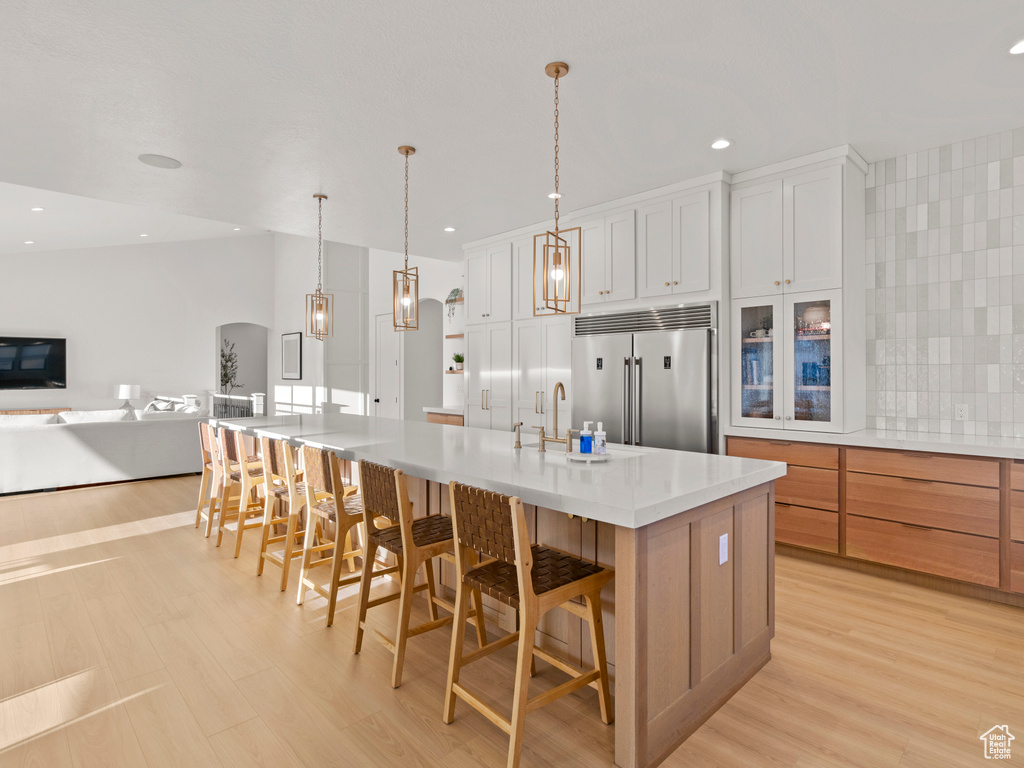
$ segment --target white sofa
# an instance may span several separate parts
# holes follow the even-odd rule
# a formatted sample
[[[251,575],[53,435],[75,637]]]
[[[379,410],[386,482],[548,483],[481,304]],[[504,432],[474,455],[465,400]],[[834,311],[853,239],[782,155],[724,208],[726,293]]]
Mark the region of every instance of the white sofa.
[[[0,426],[0,494],[139,479],[200,472],[202,468],[198,424],[205,416],[186,414],[161,414],[157,417],[136,411],[137,420],[124,421],[100,421]]]

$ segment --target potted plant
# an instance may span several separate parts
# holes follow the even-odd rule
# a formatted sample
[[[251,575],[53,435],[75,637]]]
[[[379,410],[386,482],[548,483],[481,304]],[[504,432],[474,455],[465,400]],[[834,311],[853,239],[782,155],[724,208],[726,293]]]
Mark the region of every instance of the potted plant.
[[[455,370],[459,371],[463,370],[464,356],[462,353],[453,353],[452,358],[455,363]]]
[[[450,292],[445,301],[448,319],[450,324],[452,322],[457,304],[462,296],[462,288],[453,288]]]

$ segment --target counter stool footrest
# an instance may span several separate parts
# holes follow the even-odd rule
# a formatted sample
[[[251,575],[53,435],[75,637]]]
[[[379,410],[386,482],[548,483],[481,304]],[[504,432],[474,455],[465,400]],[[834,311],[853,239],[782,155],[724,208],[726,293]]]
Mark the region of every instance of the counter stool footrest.
[[[493,708],[481,700],[459,683],[454,683],[452,686],[453,691],[462,699],[473,707],[487,718],[491,722],[501,728],[505,733],[510,735],[512,730],[512,724]]]
[[[573,678],[543,693],[528,699],[526,703],[526,710],[527,714],[560,698],[588,685],[600,677],[600,671],[596,669]]]

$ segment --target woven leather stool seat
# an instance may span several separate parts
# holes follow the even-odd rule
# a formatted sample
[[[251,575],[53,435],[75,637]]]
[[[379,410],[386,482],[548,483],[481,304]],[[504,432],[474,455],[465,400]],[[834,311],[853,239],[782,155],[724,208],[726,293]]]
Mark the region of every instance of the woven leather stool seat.
[[[287,485],[277,485],[272,488],[271,492],[275,497],[284,498],[288,498],[291,491]],[[299,496],[304,497],[306,493],[306,485],[302,482],[297,482],[295,485],[295,493]]]
[[[412,524],[412,531],[414,543],[418,547],[424,547],[453,539],[452,522],[450,518],[440,515],[433,515],[428,517],[413,519]],[[400,525],[396,525],[386,529],[380,530],[375,529],[370,531],[368,537],[377,546],[383,548],[398,556],[402,556],[403,548]]]
[[[534,561],[531,577],[534,593],[539,595],[603,571],[601,566],[537,545],[531,547]],[[494,598],[516,609],[520,608],[517,570],[515,566],[499,560],[471,570],[464,578],[467,584]]]
[[[334,499],[326,499],[313,507],[313,513],[332,522],[337,522],[337,508]],[[361,496],[353,495],[344,498],[344,507],[347,514],[362,514],[363,509]]]
[[[251,468],[246,472],[250,478],[262,477],[264,473],[262,468]],[[231,479],[237,482],[241,480],[241,471],[234,471],[230,473]]]

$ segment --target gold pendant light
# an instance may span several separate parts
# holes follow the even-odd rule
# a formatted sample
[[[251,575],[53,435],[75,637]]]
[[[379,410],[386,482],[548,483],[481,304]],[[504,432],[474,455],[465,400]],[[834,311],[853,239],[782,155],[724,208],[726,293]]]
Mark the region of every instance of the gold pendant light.
[[[397,151],[405,157],[405,260],[404,270],[394,270],[393,275],[393,322],[395,331],[411,331],[418,330],[418,268],[408,268],[408,178],[409,156],[415,153],[415,149],[410,146],[400,146]]]
[[[559,230],[559,80],[569,72],[569,66],[563,62],[552,62],[545,67],[546,74],[554,79],[554,137],[555,141],[554,172],[554,230],[534,237],[534,315],[567,314],[576,314],[580,312],[581,271],[581,229]],[[538,271],[541,277],[541,298],[537,301]]]
[[[306,335],[322,340],[333,335],[333,319],[334,299],[333,294],[324,293],[322,289],[322,202],[327,199],[327,195],[317,194],[313,196],[318,200],[318,281],[315,293],[306,295]]]

